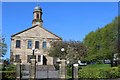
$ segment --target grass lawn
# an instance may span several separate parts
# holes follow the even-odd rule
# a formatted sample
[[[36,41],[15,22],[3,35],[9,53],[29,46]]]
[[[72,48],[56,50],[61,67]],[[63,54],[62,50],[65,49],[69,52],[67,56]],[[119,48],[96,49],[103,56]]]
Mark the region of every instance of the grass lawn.
[[[111,68],[111,65],[109,64],[89,64],[86,66],[82,66],[82,69],[87,68],[101,68],[99,69],[104,68]]]

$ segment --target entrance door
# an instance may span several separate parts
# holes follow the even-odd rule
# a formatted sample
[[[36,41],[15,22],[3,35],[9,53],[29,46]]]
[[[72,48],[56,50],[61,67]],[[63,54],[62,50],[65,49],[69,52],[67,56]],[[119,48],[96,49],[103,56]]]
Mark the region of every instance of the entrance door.
[[[47,65],[47,60],[45,56],[43,56],[43,65]]]

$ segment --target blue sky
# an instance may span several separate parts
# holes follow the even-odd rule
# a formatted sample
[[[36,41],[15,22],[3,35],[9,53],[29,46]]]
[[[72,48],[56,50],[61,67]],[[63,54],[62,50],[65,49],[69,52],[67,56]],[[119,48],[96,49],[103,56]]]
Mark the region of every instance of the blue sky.
[[[82,41],[85,37],[90,31],[95,31],[98,27],[100,28],[111,22],[118,14],[118,3],[116,2],[40,2],[39,4],[42,8],[43,12],[43,26],[48,30],[54,33],[63,38],[63,40],[77,40]],[[9,58],[10,54],[10,41],[11,35],[26,29],[32,26],[33,14],[34,7],[38,4],[36,2],[13,2],[3,2],[2,5],[2,31],[3,35],[5,35],[7,46],[8,44],[8,51],[6,56],[5,57],[5,58]]]

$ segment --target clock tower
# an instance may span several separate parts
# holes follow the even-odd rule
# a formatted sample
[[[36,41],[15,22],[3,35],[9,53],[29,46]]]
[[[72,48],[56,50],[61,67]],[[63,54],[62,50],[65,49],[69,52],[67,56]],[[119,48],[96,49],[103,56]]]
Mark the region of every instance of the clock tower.
[[[42,10],[40,6],[36,6],[34,9],[33,16],[34,14],[34,20],[33,18],[32,24],[33,26],[37,24],[38,25],[42,27],[43,20],[42,19]]]

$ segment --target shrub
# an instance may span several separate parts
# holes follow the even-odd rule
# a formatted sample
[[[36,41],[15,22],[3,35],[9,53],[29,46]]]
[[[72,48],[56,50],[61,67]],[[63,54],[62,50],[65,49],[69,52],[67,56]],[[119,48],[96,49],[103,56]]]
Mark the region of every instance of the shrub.
[[[107,73],[108,75],[107,69],[99,69],[99,78],[107,78]]]
[[[111,68],[86,68],[80,69],[78,75],[79,73],[78,77],[79,75],[79,78],[119,78],[120,76],[120,72],[118,71],[118,67],[113,67]]]
[[[86,68],[88,69],[80,69],[78,75],[79,73],[78,77],[81,78],[99,78],[99,73],[98,69]]]
[[[67,66],[67,78],[72,78],[72,66]]]
[[[120,77],[118,69],[118,67],[113,67],[108,70],[107,71],[107,75],[105,75],[109,78],[119,78]]]
[[[4,80],[8,79],[7,80],[11,79],[15,79],[15,71],[2,71],[2,79],[6,79]]]
[[[118,71],[119,73],[117,74],[120,75],[120,65],[118,65]],[[120,76],[119,76],[119,77],[120,77]]]
[[[15,71],[15,65],[11,64],[6,67],[6,71]]]

